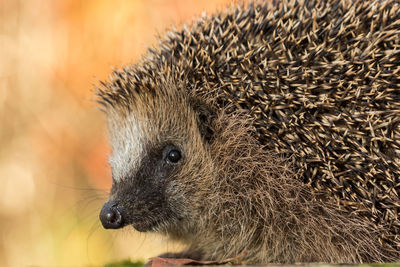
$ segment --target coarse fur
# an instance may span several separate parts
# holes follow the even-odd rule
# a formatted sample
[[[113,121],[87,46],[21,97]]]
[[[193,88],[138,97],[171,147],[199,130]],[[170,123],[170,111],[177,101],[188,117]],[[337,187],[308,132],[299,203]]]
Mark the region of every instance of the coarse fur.
[[[241,254],[244,250],[249,252],[247,259],[256,263],[275,262],[282,263],[305,262],[363,262],[394,261],[399,254],[389,247],[381,247],[379,243],[379,234],[375,227],[369,222],[345,212],[330,204],[313,201],[309,187],[292,178],[296,176],[290,169],[291,164],[271,151],[262,149],[256,139],[249,135],[249,121],[231,114],[227,119],[223,113],[215,121],[219,136],[210,147],[210,152],[214,157],[212,166],[207,166],[211,172],[198,181],[190,181],[196,188],[205,190],[201,192],[200,200],[209,199],[208,206],[199,206],[201,230],[193,241],[192,248],[219,260]]]
[[[247,7],[237,6],[210,17],[203,17],[189,28],[172,31],[137,64],[114,72],[110,82],[104,83],[97,93],[107,115],[113,153],[109,160],[113,171],[113,184],[109,200],[117,201],[124,211],[124,225],[130,224],[140,231],[156,231],[187,243],[188,250],[176,256],[219,261],[249,251],[244,259],[254,263],[333,262],[379,262],[400,260],[399,238],[400,216],[400,5],[398,1],[311,0],[307,1],[283,1],[272,5],[256,2]],[[180,150],[183,159],[176,163],[169,162],[167,156],[170,150]]]

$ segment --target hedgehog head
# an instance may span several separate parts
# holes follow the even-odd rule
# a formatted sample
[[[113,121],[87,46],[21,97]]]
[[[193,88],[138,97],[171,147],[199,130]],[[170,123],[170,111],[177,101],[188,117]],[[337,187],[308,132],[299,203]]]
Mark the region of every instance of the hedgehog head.
[[[204,180],[210,174],[212,167],[207,147],[209,132],[204,126],[209,117],[203,105],[199,105],[197,100],[193,97],[188,96],[182,84],[171,79],[159,80],[153,83],[146,83],[143,78],[141,84],[136,84],[128,76],[123,79],[114,73],[113,81],[102,84],[108,88],[99,89],[98,94],[104,107],[108,123],[109,134],[112,151],[109,161],[112,168],[113,183],[109,200],[104,206],[100,214],[100,218],[105,228],[120,228],[126,225],[131,225],[139,231],[150,231],[167,232],[171,235],[182,233],[186,229],[193,227],[193,218],[196,214],[196,207],[192,207],[193,199],[198,195],[196,181]]]

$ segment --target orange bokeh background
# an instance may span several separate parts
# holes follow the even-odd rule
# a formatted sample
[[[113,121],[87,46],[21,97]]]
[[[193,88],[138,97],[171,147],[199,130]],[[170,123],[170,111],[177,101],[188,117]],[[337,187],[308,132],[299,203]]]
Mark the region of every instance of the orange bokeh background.
[[[98,79],[104,80],[114,67],[130,64],[138,60],[147,48],[156,45],[156,36],[174,25],[180,27],[205,11],[209,14],[223,8],[231,0],[84,0],[0,0],[0,178],[2,182],[0,189],[0,266],[50,266],[72,266],[103,265],[108,262],[121,259],[145,259],[158,253],[179,249],[180,244],[173,244],[165,238],[150,234],[140,234],[128,228],[118,231],[104,231],[98,220],[98,213],[111,185],[110,169],[107,163],[108,146],[104,119],[93,100],[93,91]]]

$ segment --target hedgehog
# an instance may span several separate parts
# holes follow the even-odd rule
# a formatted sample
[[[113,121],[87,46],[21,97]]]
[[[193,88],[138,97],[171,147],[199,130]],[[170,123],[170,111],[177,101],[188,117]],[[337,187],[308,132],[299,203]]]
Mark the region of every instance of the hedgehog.
[[[344,263],[400,261],[400,2],[395,0],[366,1],[362,0],[284,0],[271,3],[256,1],[246,4],[234,4],[210,16],[204,15],[181,29],[172,29],[159,39],[159,44],[149,49],[139,62],[113,71],[108,81],[100,82],[96,90],[97,100],[106,115],[112,152],[109,161],[112,168],[112,186],[109,198],[100,212],[100,219],[105,229],[117,229],[129,225],[141,232],[156,232],[187,244],[187,249],[179,253],[166,253],[164,257],[220,261],[240,254],[247,263],[334,262]]]

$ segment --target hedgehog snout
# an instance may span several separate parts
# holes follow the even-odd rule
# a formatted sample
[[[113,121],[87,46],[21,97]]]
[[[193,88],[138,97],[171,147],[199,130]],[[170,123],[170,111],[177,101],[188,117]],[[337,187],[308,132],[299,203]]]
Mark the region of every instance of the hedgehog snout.
[[[99,216],[102,224],[105,229],[118,229],[123,227],[124,225],[124,213],[122,207],[117,204],[120,204],[116,201],[109,201],[104,204]]]

